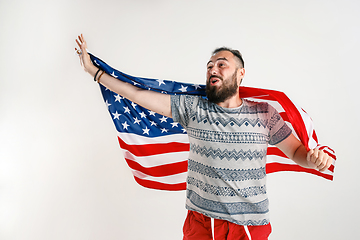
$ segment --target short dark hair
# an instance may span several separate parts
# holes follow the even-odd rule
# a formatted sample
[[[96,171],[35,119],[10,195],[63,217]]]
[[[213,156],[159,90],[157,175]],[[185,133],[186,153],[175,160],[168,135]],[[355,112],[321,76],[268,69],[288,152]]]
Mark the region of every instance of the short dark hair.
[[[222,47],[218,48],[213,51],[213,55],[219,52],[224,51],[228,51],[232,53],[239,61],[242,66],[243,69],[244,67],[244,61],[242,57],[242,54],[237,50],[232,49],[227,47]]]

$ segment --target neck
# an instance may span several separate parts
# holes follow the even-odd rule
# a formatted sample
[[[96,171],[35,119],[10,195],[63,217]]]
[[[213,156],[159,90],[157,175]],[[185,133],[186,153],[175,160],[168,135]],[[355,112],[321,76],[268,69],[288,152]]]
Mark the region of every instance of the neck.
[[[222,102],[216,104],[219,106],[225,108],[234,108],[238,107],[242,105],[242,100],[239,95],[239,93],[236,93],[236,94]]]

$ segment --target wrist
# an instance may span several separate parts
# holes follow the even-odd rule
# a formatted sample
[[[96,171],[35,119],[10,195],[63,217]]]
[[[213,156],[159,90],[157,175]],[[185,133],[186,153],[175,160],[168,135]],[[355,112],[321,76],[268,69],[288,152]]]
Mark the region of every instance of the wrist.
[[[86,72],[88,72],[93,78],[98,70],[98,68],[96,66],[92,65],[86,68]]]

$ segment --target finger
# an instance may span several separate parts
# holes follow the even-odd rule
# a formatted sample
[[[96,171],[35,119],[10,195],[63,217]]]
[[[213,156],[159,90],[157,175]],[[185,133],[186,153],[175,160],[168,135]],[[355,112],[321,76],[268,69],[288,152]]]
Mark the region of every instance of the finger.
[[[82,43],[83,43],[83,39],[82,34],[78,36],[79,41]]]
[[[318,162],[318,169],[320,169],[324,168],[324,167],[327,163],[327,155],[324,151],[320,150],[322,151],[319,151],[317,162]]]
[[[333,161],[333,160],[329,155],[326,160],[326,163],[324,167],[320,169],[321,172],[325,171],[332,165]]]
[[[86,44],[82,43],[84,42],[80,43],[80,42],[76,40],[77,43],[82,52],[87,52],[85,51],[86,49]]]
[[[75,48],[75,50],[74,54],[75,54],[80,57],[81,57],[82,53],[81,49]]]
[[[326,169],[328,169],[332,166],[334,159],[333,158],[329,156],[327,166],[326,164]]]
[[[81,45],[77,39],[76,38],[76,42],[81,49]]]
[[[310,156],[310,161],[316,165],[317,166],[318,166],[317,163],[318,156],[319,152],[318,154],[318,149],[313,149],[312,154]]]
[[[311,161],[313,164],[315,168],[315,169],[319,170],[324,168],[327,164],[327,159],[328,155],[322,151],[318,149],[316,149],[315,148],[314,153],[311,157]]]
[[[317,167],[314,162],[315,162],[314,157],[314,151],[315,150],[311,149],[308,151],[307,158],[308,167],[312,169],[317,169]]]
[[[79,37],[81,44],[81,48],[83,52],[86,52],[87,44],[82,34],[81,33],[81,37],[80,35]]]
[[[307,161],[311,161],[311,155],[313,154],[314,150],[312,149],[310,149],[307,154]]]
[[[80,37],[82,44],[86,44],[85,38],[84,37],[82,33],[80,36]]]

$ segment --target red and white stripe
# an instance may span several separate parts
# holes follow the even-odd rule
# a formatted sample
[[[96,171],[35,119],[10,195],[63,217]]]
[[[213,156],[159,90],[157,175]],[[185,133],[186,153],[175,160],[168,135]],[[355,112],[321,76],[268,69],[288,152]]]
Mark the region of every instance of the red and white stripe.
[[[289,99],[284,93],[272,90],[250,88],[242,87],[243,92],[241,93],[242,97],[247,97],[247,99],[257,101],[266,101],[276,109],[291,129],[293,133],[304,145],[308,150],[316,148],[322,149],[334,159],[333,163],[329,169],[323,172],[317,170],[304,168],[298,165],[283,154],[276,146],[268,146],[266,170],[269,173],[284,171],[288,171],[305,172],[310,173],[332,180],[333,176],[336,157],[334,150],[327,146],[319,145],[312,119],[310,117],[304,110]]]
[[[164,190],[186,190],[187,161],[189,148],[188,136],[184,134],[178,134],[154,138],[150,138],[134,134],[124,133],[118,133],[118,138],[120,145],[124,152],[124,157],[132,171],[135,179],[140,185],[149,188]],[[294,134],[304,145],[308,150],[317,147],[324,150],[333,157],[334,161],[331,167],[323,173],[313,169],[308,169],[301,167],[288,158],[277,148],[273,146],[269,146],[267,154],[267,163],[266,168],[268,173],[283,171],[287,171],[308,172],[325,178],[331,180],[333,179],[334,166],[336,157],[334,151],[329,147],[319,145],[312,121],[308,114],[304,110],[293,103],[284,93],[276,91],[255,88],[241,87],[240,92],[241,97],[256,101],[266,101],[273,106],[292,129]]]
[[[187,135],[183,134],[170,135],[161,137],[151,138],[134,134],[122,133],[118,133],[118,138],[120,146],[123,150],[125,160],[131,169],[135,179],[139,184],[145,187],[163,190],[186,190],[187,162],[189,151],[189,144]]]

